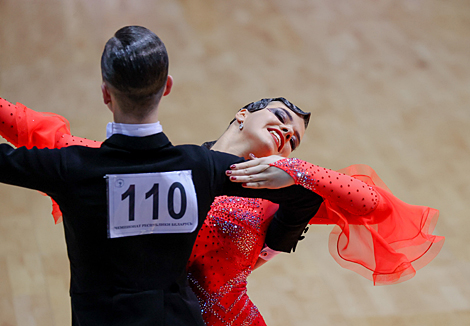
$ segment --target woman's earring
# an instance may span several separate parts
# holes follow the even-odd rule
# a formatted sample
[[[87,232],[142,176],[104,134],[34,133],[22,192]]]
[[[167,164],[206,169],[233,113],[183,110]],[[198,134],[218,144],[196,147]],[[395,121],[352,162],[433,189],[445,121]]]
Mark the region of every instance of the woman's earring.
[[[240,121],[239,130],[242,130],[244,126],[242,121],[241,123]]]

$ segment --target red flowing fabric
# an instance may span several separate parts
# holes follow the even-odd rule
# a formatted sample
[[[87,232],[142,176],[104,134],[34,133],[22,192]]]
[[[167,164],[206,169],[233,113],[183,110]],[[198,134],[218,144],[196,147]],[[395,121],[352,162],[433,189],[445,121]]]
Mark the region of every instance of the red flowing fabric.
[[[99,147],[101,142],[75,137],[71,135],[69,123],[65,118],[57,114],[45,112],[37,112],[28,108],[20,103],[14,105],[4,99],[0,98],[0,121],[2,125],[0,129],[0,135],[16,147],[20,147],[24,146],[28,148],[36,147],[39,148],[59,148],[72,145],[79,145],[91,147]],[[52,199],[52,214],[56,225],[62,221],[62,214],[57,203]]]
[[[339,171],[340,172],[352,176],[365,182],[380,194],[381,198],[377,208],[369,214],[361,216],[351,214],[331,201],[325,201],[320,210],[310,222],[312,224],[336,224],[329,237],[329,251],[338,264],[359,274],[373,281],[375,285],[382,285],[400,283],[413,277],[417,270],[425,266],[438,254],[444,243],[444,237],[432,235],[439,215],[438,210],[428,207],[407,204],[394,196],[372,168],[366,165],[353,165]]]

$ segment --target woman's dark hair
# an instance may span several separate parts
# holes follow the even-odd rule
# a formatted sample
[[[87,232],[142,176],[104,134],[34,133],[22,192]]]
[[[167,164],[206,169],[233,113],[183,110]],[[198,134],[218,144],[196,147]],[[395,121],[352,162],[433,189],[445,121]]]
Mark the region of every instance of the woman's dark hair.
[[[121,97],[130,101],[138,106],[143,105],[158,94],[160,98],[167,81],[169,61],[165,46],[158,36],[151,31],[144,27],[138,26],[127,26],[118,30],[115,34],[106,44],[101,59],[101,66],[102,76],[105,81],[115,88]]]
[[[305,112],[295,105],[286,99],[282,97],[276,98],[265,98],[258,101],[249,103],[239,110],[245,109],[249,112],[255,112],[260,110],[266,108],[268,104],[274,101],[279,101],[286,105],[288,108],[302,118],[304,121],[305,128],[307,129],[311,113],[309,112]],[[210,149],[217,141],[210,141],[202,144],[202,146]],[[233,123],[236,119],[234,118],[229,125]]]
[[[295,105],[286,99],[282,97],[276,98],[265,98],[258,101],[247,104],[241,109],[245,109],[249,112],[255,112],[260,110],[266,108],[269,103],[276,101],[282,102],[287,107],[292,111],[302,118],[304,121],[305,128],[307,129],[311,113],[309,112],[305,112]],[[234,119],[230,123],[236,120]]]

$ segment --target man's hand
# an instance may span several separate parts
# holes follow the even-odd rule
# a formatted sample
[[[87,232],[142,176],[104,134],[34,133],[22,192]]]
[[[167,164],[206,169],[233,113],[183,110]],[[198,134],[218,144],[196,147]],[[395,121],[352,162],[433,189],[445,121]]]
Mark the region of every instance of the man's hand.
[[[243,187],[248,188],[261,188],[276,189],[286,187],[294,184],[294,179],[286,172],[276,167],[271,167],[269,164],[286,158],[276,155],[260,158],[255,158],[254,156],[250,155],[253,159],[252,160],[237,164],[231,166],[231,170],[226,171],[227,174],[232,182],[238,182],[243,183]]]

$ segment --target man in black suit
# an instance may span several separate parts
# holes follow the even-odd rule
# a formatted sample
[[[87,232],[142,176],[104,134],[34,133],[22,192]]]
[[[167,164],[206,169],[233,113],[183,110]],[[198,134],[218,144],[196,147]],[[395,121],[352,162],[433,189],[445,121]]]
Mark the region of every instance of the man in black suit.
[[[242,162],[242,158],[192,145],[173,146],[163,133],[157,118],[158,108],[161,98],[169,93],[173,82],[168,73],[168,57],[164,45],[156,35],[143,27],[130,26],[120,29],[106,44],[101,61],[103,81],[102,90],[105,103],[112,112],[115,122],[108,124],[108,138],[100,148],[73,146],[61,149],[14,149],[6,144],[0,145],[0,182],[38,190],[48,194],[59,204],[62,211],[71,273],[72,325],[204,325],[197,300],[187,284],[185,267],[198,232],[215,196],[223,194],[250,197],[262,197],[281,204],[277,219],[281,229],[292,214],[304,222],[314,215],[322,199],[297,185],[281,190],[250,190],[229,181],[224,172],[231,164]]]

